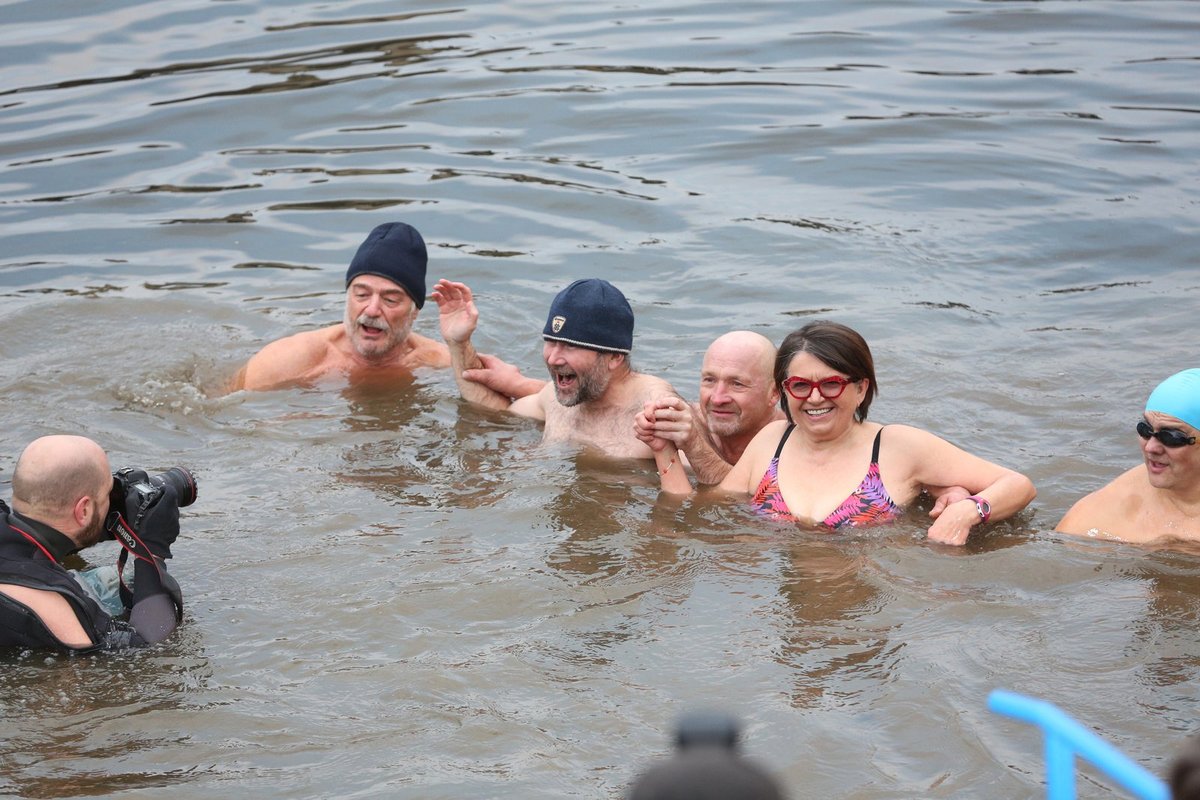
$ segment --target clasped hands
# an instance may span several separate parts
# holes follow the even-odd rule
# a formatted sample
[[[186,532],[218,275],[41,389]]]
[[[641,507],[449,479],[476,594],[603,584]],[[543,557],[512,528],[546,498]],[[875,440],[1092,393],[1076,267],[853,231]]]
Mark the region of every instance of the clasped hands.
[[[646,402],[642,410],[634,418],[634,433],[637,438],[649,446],[652,451],[657,452],[672,444],[679,450],[686,450],[699,432],[692,407],[684,400],[675,396],[669,396]]]

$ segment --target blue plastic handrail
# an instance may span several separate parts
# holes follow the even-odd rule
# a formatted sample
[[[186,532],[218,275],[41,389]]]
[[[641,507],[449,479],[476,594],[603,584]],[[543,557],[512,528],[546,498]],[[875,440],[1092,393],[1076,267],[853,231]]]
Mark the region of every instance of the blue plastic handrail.
[[[1027,697],[997,688],[988,697],[989,710],[1040,726],[1044,734],[1048,800],[1075,800],[1075,754],[1084,757],[1140,800],[1170,800],[1170,791],[1164,782],[1131,760],[1114,747],[1088,730],[1051,703]]]

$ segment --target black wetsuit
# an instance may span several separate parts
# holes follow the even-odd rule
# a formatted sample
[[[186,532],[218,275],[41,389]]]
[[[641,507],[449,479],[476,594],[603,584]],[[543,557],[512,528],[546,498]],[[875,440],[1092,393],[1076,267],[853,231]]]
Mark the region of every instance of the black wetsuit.
[[[56,592],[66,599],[93,645],[83,648],[73,648],[58,640],[35,613],[17,601],[0,592],[0,646],[46,647],[75,652],[143,646],[148,642],[127,622],[112,617],[95,602],[61,564],[62,559],[77,549],[70,539],[50,526],[17,514],[0,501],[0,582]],[[156,581],[150,578],[146,590],[153,592]],[[142,576],[140,569],[134,582],[140,585]],[[135,591],[134,602],[138,601],[142,592]],[[165,592],[160,583],[157,593]]]

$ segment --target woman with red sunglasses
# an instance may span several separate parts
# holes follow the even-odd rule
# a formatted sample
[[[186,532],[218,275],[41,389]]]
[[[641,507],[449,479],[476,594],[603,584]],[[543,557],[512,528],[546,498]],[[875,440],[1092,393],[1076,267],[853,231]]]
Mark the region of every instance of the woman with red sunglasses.
[[[777,352],[774,374],[787,420],[769,423],[755,438],[719,486],[750,497],[756,512],[773,519],[833,529],[891,522],[924,490],[958,485],[968,490],[931,511],[935,519],[927,534],[932,541],[957,545],[965,543],[972,527],[992,519],[1004,519],[1023,509],[1037,494],[1032,482],[1026,476],[979,458],[928,432],[907,425],[881,425],[866,420],[876,389],[873,359],[864,338],[850,327],[829,321],[815,321],[787,336]],[[693,490],[671,443],[655,439],[647,441],[654,450],[664,492],[687,493]]]

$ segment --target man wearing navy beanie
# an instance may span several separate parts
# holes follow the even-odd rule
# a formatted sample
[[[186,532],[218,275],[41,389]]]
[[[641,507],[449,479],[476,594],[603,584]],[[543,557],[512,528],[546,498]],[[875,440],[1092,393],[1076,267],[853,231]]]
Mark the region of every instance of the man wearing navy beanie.
[[[543,330],[543,358],[551,380],[535,393],[515,400],[463,378],[463,370],[482,366],[471,340],[479,319],[471,290],[464,284],[441,279],[431,293],[439,307],[441,333],[449,348],[451,362],[462,397],[472,402],[545,421],[544,441],[573,441],[596,448],[609,456],[624,458],[652,458],[651,449],[634,435],[634,419],[648,401],[677,393],[666,381],[632,370],[630,363],[634,323],[633,311],[623,294],[608,281],[594,278],[575,281],[558,293],[551,303]]]
[[[345,275],[346,299],[343,323],[301,333],[270,343],[248,361],[234,380],[233,389],[266,390],[292,385],[307,385],[335,375],[350,382],[379,377],[410,380],[414,369],[421,367],[446,367],[451,363],[446,345],[412,332],[413,323],[424,304],[427,252],[424,240],[416,229],[404,222],[390,222],[376,226],[358,248]]]

